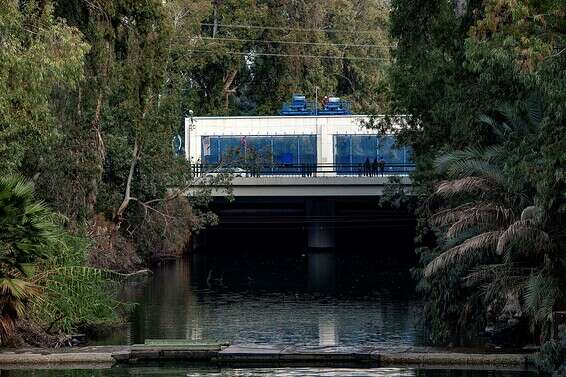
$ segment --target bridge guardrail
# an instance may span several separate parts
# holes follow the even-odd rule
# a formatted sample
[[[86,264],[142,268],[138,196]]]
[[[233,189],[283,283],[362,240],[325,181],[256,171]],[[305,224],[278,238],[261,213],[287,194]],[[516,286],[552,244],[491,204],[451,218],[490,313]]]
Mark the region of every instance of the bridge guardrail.
[[[283,177],[287,176],[308,177],[321,177],[330,176],[334,177],[341,176],[358,177],[389,176],[394,175],[405,176],[416,169],[414,164],[391,163],[386,163],[382,165],[369,163],[369,167],[366,163],[341,164],[332,163],[334,164],[238,164],[194,164],[192,167],[192,172],[194,176],[199,176],[227,174],[231,174],[237,177]]]

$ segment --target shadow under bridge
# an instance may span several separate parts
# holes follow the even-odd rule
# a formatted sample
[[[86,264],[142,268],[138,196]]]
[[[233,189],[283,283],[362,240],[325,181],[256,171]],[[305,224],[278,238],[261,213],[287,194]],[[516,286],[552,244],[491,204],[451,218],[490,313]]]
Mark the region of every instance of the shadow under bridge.
[[[375,251],[375,249],[396,247],[412,250],[415,225],[415,217],[405,210],[380,208],[377,197],[360,197],[326,196],[324,197],[237,197],[231,202],[221,197],[215,197],[210,207],[219,217],[218,225],[210,227],[196,237],[193,247],[220,250],[240,248],[282,252],[312,249],[333,249],[347,251]]]

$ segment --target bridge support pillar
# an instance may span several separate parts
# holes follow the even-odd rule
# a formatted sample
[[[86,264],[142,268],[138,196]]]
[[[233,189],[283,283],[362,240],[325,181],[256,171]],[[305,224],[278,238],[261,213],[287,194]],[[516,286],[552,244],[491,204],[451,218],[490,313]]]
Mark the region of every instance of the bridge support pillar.
[[[334,226],[327,221],[335,216],[335,202],[331,199],[313,198],[315,199],[308,199],[306,203],[306,214],[309,222],[307,228],[308,229],[307,236],[308,237],[307,244],[309,248],[314,248],[318,249],[331,248],[335,247],[335,233]]]
[[[190,247],[190,251],[192,252],[199,249],[204,248],[206,248],[208,243],[208,232],[200,232],[198,233],[193,233],[191,238]]]

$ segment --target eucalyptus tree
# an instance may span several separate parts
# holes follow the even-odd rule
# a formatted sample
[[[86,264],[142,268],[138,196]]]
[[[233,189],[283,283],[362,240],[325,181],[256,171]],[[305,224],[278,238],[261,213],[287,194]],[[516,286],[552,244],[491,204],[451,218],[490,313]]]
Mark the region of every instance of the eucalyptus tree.
[[[387,87],[385,79],[385,69],[389,61],[388,14],[387,4],[383,2],[367,1],[344,1],[314,2],[280,0],[269,3],[267,18],[271,27],[263,31],[262,38],[265,42],[257,45],[256,51],[266,55],[259,55],[254,59],[253,72],[255,79],[250,85],[248,96],[257,104],[259,113],[273,113],[279,109],[282,102],[286,101],[291,93],[303,93],[314,99],[317,89],[320,96],[327,95],[344,96],[351,100],[355,111],[383,111],[387,106]]]
[[[165,2],[150,0],[139,2],[112,0],[100,2],[87,2],[72,0],[58,0],[55,5],[56,14],[80,30],[91,48],[85,59],[85,78],[76,89],[58,91],[53,97],[57,107],[56,115],[60,122],[59,137],[49,144],[49,149],[42,158],[30,159],[26,174],[35,177],[42,194],[53,207],[68,216],[71,227],[81,229],[82,224],[108,230],[110,250],[116,237],[126,239],[126,244],[139,235],[135,232],[125,233],[117,231],[125,220],[129,228],[139,230],[149,216],[165,216],[163,200],[168,198],[169,187],[185,187],[191,180],[189,167],[185,161],[172,153],[170,140],[181,132],[183,116],[187,110],[187,89],[194,81],[187,71],[191,67],[195,38],[202,28],[201,24],[211,8],[205,1],[171,1]],[[184,213],[186,221],[198,222],[195,218],[199,211]],[[108,248],[103,246],[99,254],[104,255]],[[117,256],[111,253],[106,256],[112,260]],[[60,190],[60,186],[68,186],[71,190]],[[180,227],[179,232],[186,232],[185,227]],[[125,249],[132,250],[131,244]]]
[[[54,16],[52,2],[6,0],[0,3],[0,173],[15,172],[21,169],[25,159],[31,156],[35,146],[46,145],[56,134],[56,121],[51,104],[52,93],[55,89],[76,87],[82,76],[83,58],[89,47],[82,39],[80,31]]]

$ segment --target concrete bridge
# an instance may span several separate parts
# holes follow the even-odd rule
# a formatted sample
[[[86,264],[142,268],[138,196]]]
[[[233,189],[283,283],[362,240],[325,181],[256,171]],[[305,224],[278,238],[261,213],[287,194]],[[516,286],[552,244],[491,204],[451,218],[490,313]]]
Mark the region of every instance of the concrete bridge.
[[[387,187],[403,190],[407,194],[411,194],[411,178],[406,174],[393,174],[369,176],[333,175],[327,175],[321,174],[305,176],[297,175],[273,175],[251,176],[239,172],[231,176],[229,185],[219,185],[214,187],[211,192],[212,196],[219,197],[231,195],[235,197],[355,197],[372,197],[381,196]],[[200,184],[195,186],[192,190],[200,190],[210,183],[204,178]],[[211,178],[216,173],[210,173]]]
[[[414,219],[402,214],[376,212],[377,200],[391,184],[409,194],[411,189],[410,172],[415,169],[411,159],[412,151],[408,147],[396,145],[394,136],[379,134],[377,130],[364,127],[369,117],[357,115],[342,116],[211,117],[189,118],[185,119],[185,157],[190,160],[196,176],[204,177],[203,186],[216,177],[225,175],[231,177],[229,186],[217,185],[210,192],[215,199],[213,209],[219,216],[220,224],[207,232],[216,234],[211,239],[216,242],[226,239],[242,239],[242,233],[260,227],[264,230],[261,234],[269,237],[283,229],[294,229],[310,248],[329,248],[340,244],[340,234],[352,230],[343,230],[354,225],[368,234],[375,233],[366,227],[393,226],[399,229],[413,226]],[[351,200],[364,203],[354,213],[348,213]],[[230,194],[236,199],[229,203],[221,198]],[[274,236],[283,239],[290,238],[288,233]],[[255,232],[249,239],[256,239],[259,232]],[[199,241],[205,243],[207,237],[201,237]],[[379,224],[371,219],[381,219]]]
[[[236,177],[232,180],[231,188],[233,196],[238,197],[326,197],[351,196],[355,197],[366,196],[381,196],[385,187],[391,185],[390,177],[347,177],[335,176],[333,177]],[[411,181],[409,177],[406,176],[402,177],[398,177],[399,181],[395,185],[409,193],[411,185]],[[213,190],[212,196],[223,196],[227,192],[221,188]]]

